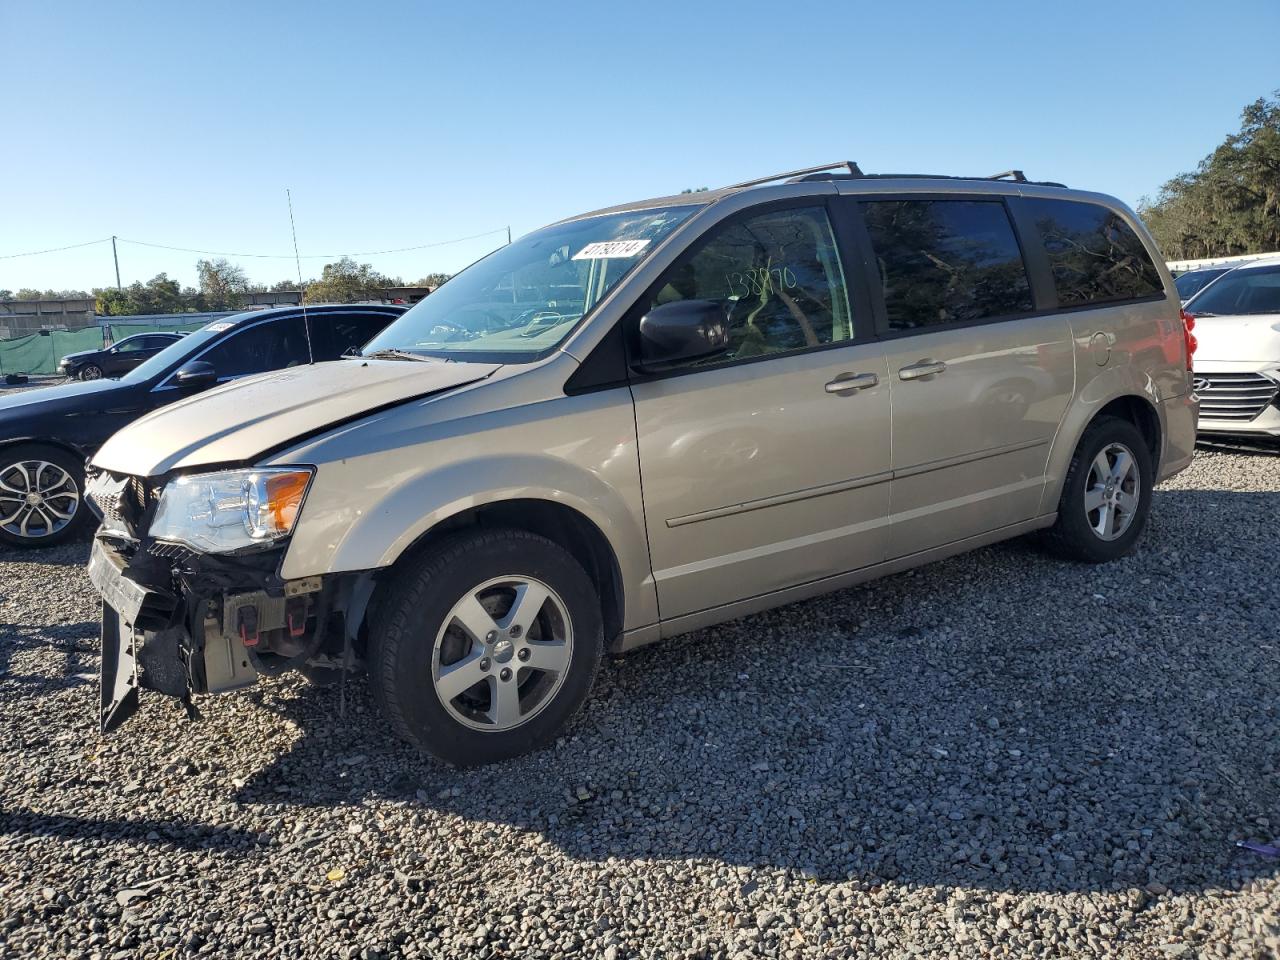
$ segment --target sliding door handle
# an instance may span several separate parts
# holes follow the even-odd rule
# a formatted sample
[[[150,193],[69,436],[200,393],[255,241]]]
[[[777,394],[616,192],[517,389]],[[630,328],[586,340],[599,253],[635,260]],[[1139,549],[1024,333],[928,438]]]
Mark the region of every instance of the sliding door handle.
[[[904,381],[916,380],[940,374],[947,370],[944,362],[926,359],[900,368],[898,374],[900,379]]]
[[[873,387],[878,384],[878,376],[873,373],[841,373],[832,380],[825,384],[825,391],[830,394],[844,394]]]

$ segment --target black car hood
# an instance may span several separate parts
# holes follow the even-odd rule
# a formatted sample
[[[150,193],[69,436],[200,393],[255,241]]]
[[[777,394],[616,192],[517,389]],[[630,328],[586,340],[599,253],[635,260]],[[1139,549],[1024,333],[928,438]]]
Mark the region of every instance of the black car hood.
[[[74,360],[97,356],[105,352],[101,350],[87,350],[66,354],[60,359],[65,360]]]
[[[66,383],[51,387],[26,390],[0,396],[0,425],[27,416],[43,416],[70,413],[83,413],[102,409],[119,396],[133,391],[136,386],[114,380],[105,379],[96,381]],[[0,430],[0,440],[6,439]]]

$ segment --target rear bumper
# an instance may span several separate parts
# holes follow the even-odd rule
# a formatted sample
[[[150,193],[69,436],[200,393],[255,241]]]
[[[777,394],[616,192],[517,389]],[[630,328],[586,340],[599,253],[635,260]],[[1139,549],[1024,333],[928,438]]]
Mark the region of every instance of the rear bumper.
[[[1194,458],[1199,401],[1194,393],[1189,392],[1180,396],[1167,399],[1161,403],[1164,423],[1163,450],[1159,465],[1158,482],[1162,482],[1188,467]]]

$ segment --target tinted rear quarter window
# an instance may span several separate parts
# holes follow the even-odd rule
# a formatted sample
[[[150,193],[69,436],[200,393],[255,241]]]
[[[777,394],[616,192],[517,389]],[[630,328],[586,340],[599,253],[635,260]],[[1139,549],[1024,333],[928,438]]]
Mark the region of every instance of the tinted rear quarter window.
[[[1224,270],[1204,270],[1190,272],[1175,278],[1175,286],[1181,299],[1186,300],[1193,296],[1227,271]]]
[[[334,359],[353,349],[359,349],[396,318],[388,314],[371,312],[329,315],[323,318],[321,324],[317,324],[317,317],[312,316],[313,336],[317,326],[323,326],[324,335],[315,337],[317,360]]]
[[[888,327],[892,330],[908,330],[929,326],[986,320],[1030,312],[1033,308],[1031,289],[1017,238],[1003,203],[998,200],[898,200],[864,202],[863,209],[880,276]]]
[[[303,322],[301,315],[273,320],[247,327],[231,334],[198,359],[212,363],[219,377],[243,376],[307,363],[309,359]]]
[[[1159,273],[1138,236],[1119,214],[1100,205],[1081,201],[1027,198],[1023,202],[1037,227],[1048,258],[1060,307],[1130,300],[1163,295],[1163,285]]]

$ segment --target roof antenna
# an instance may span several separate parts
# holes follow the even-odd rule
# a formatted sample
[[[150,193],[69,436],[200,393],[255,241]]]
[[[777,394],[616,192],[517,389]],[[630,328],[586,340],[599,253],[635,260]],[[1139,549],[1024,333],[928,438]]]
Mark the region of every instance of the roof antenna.
[[[309,364],[314,365],[314,356],[308,315],[305,300],[305,292],[296,237],[296,231],[290,190],[286,188],[293,243],[295,251],[295,260],[299,284],[300,297],[309,362]]]

